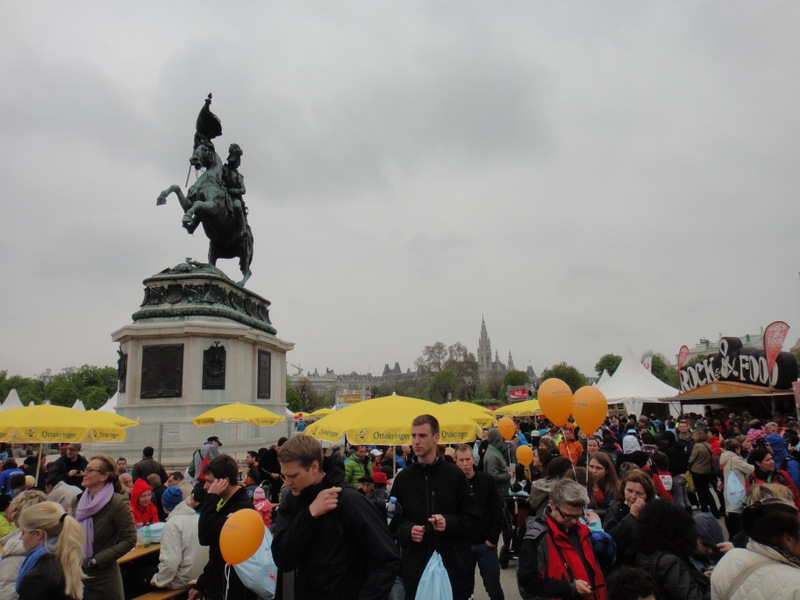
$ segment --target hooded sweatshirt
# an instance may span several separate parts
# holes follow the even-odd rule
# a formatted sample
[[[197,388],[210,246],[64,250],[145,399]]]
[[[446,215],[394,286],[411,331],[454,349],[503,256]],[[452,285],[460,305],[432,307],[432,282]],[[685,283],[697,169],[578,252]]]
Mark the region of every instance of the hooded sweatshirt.
[[[789,475],[796,487],[800,490],[800,464],[789,456],[785,440],[778,434],[769,434],[764,438],[773,451],[773,456],[775,463],[777,469],[785,470]]]
[[[134,523],[150,524],[159,522],[156,505],[151,500],[145,508],[141,507],[138,502],[143,492],[153,490],[144,479],[137,479],[131,492],[130,503]]]

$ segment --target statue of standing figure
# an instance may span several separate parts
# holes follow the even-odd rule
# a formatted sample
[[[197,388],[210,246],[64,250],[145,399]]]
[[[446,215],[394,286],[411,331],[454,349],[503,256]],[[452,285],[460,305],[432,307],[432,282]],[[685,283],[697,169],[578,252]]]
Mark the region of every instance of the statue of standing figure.
[[[209,263],[215,266],[218,258],[239,258],[239,266],[244,278],[238,284],[243,286],[251,275],[250,266],[253,256],[253,238],[252,231],[247,222],[247,210],[242,197],[245,193],[244,178],[238,171],[243,153],[238,144],[231,144],[227,161],[224,166],[215,151],[212,139],[222,134],[221,122],[210,110],[212,96],[209,94],[197,118],[193,153],[190,158],[190,163],[198,171],[203,171],[184,196],[179,185],[173,185],[163,191],[157,199],[157,205],[165,204],[169,193],[175,193],[184,211],[182,225],[192,234],[201,223],[209,240]]]

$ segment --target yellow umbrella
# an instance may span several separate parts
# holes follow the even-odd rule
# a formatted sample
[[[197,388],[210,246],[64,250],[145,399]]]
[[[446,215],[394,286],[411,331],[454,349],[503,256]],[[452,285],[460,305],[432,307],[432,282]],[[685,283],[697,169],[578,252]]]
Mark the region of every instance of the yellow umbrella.
[[[328,408],[321,408],[305,415],[305,420],[313,420],[318,419],[336,412],[332,409]]]
[[[538,400],[534,399],[501,407],[495,409],[494,414],[512,417],[533,416],[543,414],[543,412],[539,406]]]
[[[284,421],[285,417],[277,415],[268,410],[252,404],[234,403],[220,406],[205,412],[191,420],[195,426],[209,426],[218,423],[232,423],[237,424],[246,423],[261,426],[272,426]]]
[[[126,428],[139,425],[139,422],[128,418],[118,414],[95,410],[90,410],[83,413],[84,417],[94,424],[111,425]]]
[[[474,420],[484,429],[495,426],[497,422],[493,412],[486,408],[470,402],[454,401],[444,405]]]
[[[356,403],[336,411],[308,426],[304,433],[314,438],[335,442],[346,434],[350,441],[356,443],[384,445],[407,444],[411,442],[411,423],[414,418],[423,414],[433,414],[440,422],[440,443],[448,444],[470,442],[480,437],[482,429],[475,421],[446,406],[414,398],[399,396],[388,396]]]
[[[86,412],[54,405],[31,405],[24,407],[4,411],[2,418],[3,423],[0,427],[0,441],[28,443],[29,442],[47,443],[54,442],[64,442],[77,443],[87,441],[124,441],[126,437],[124,428],[117,424],[94,419]]]

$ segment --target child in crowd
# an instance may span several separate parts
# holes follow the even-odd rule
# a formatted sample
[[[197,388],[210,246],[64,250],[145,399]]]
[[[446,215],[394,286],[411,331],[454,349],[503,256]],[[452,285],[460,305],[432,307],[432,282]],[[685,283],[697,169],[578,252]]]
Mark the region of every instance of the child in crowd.
[[[0,494],[0,538],[10,533],[16,529],[14,523],[9,520],[6,515],[6,512],[13,498],[8,494]]]
[[[260,487],[256,487],[253,491],[253,501],[255,510],[260,514],[266,527],[271,530],[272,520],[272,505],[266,497],[265,491]]]
[[[144,479],[137,479],[133,487],[130,498],[130,505],[134,522],[137,526],[151,524],[159,522],[159,519],[156,505],[152,501],[152,489]]]

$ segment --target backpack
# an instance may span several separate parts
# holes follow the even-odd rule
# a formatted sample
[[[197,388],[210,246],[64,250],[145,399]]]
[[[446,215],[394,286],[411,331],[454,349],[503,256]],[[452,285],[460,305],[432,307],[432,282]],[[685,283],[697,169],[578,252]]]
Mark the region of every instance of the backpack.
[[[192,460],[186,472],[194,479],[199,482],[205,482],[204,470],[206,465],[211,461],[210,452],[208,452],[206,456],[201,459],[199,473],[196,473],[195,466],[196,461],[195,457],[199,454],[202,458],[201,448],[193,452]]]

